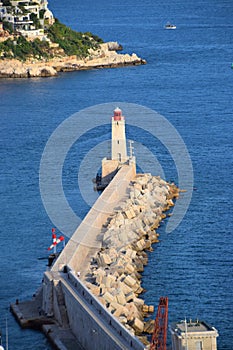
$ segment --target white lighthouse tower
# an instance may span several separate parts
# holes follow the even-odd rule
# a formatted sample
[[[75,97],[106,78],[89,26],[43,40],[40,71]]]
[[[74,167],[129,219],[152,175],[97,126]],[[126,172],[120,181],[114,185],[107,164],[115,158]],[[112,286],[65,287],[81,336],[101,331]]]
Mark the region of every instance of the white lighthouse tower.
[[[101,180],[96,188],[105,188],[115,175],[119,169],[123,166],[133,166],[135,169],[135,173],[136,175],[136,170],[135,157],[130,156],[128,158],[127,151],[127,147],[125,131],[125,118],[122,114],[121,109],[117,107],[114,111],[114,114],[111,119],[111,129],[112,127],[111,135],[111,158],[104,158],[102,161],[102,173]],[[132,146],[131,149],[132,152]]]
[[[115,161],[118,161],[119,164],[122,163],[126,162],[128,160],[127,153],[126,139],[125,132],[125,119],[120,108],[117,107],[114,111],[114,115],[112,118],[112,126],[111,155],[111,159]]]

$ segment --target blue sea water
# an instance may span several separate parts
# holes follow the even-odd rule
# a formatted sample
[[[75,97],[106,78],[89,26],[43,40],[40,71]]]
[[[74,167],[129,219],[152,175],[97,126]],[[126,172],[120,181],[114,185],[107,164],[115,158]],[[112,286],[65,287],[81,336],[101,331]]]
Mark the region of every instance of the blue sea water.
[[[50,244],[50,234],[53,224],[48,217],[41,200],[39,188],[39,169],[42,152],[50,135],[60,123],[74,113],[92,105],[117,101],[140,104],[155,110],[166,117],[181,135],[189,151],[193,163],[195,186],[190,207],[180,226],[170,234],[165,234],[164,223],[159,230],[161,240],[149,257],[149,263],[143,274],[143,287],[148,291],[143,295],[147,303],[157,306],[160,295],[169,296],[169,322],[187,318],[204,319],[219,330],[218,350],[233,350],[233,310],[232,306],[233,294],[232,216],[233,180],[232,166],[233,72],[231,65],[233,58],[233,26],[232,22],[233,4],[231,0],[184,1],[130,0],[126,1],[100,0],[95,3],[89,0],[84,2],[72,0],[66,3],[56,0],[50,0],[50,6],[56,17],[76,30],[93,32],[107,41],[119,41],[123,46],[125,52],[135,52],[148,61],[146,66],[66,73],[54,78],[23,80],[0,80],[1,155],[1,205],[0,228],[1,255],[0,278],[0,327],[4,330],[6,316],[9,324],[9,349],[25,350],[33,348],[37,350],[52,349],[43,335],[34,331],[22,330],[9,312],[9,304],[17,299],[29,299],[39,286],[46,266],[46,260],[36,259],[47,255],[47,248]],[[70,157],[63,180],[69,202],[83,217],[87,210],[77,196],[76,168],[76,157]],[[160,157],[161,165],[169,178],[176,178],[176,172],[166,157]],[[174,31],[163,30],[167,20],[178,26]]]

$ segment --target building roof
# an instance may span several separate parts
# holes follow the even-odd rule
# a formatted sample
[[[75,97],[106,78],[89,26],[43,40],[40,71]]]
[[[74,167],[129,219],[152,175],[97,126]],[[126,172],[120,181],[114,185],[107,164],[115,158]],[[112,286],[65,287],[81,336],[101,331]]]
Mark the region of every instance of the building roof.
[[[186,321],[182,321],[175,323],[171,324],[171,328],[174,332],[179,334],[184,333],[206,332],[210,332],[211,331],[216,332],[215,328],[206,323],[207,322],[196,320],[198,321],[193,321],[192,320],[185,322]]]

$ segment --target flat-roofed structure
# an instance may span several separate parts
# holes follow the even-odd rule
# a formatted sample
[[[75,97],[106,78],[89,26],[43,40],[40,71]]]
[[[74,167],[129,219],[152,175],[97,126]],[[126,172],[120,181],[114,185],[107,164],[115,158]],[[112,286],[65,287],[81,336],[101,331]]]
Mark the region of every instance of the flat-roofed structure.
[[[172,350],[217,350],[217,340],[218,334],[217,330],[213,327],[207,324],[206,322],[197,320],[198,321],[191,321],[193,320],[188,321],[184,320],[177,323],[170,324],[170,329],[172,340]]]

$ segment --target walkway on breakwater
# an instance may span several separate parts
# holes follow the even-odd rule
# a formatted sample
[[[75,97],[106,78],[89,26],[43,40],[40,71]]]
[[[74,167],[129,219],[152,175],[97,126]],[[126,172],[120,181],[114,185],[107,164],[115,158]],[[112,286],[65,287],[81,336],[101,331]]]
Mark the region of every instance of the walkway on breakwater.
[[[101,303],[89,290],[77,275],[77,271],[84,272],[86,267],[90,262],[90,256],[92,256],[101,249],[101,242],[104,234],[103,225],[114,210],[128,198],[128,188],[131,181],[136,176],[135,163],[123,165],[111,182],[98,199],[73,235],[50,271],[45,272],[43,280],[42,286],[37,295],[30,301],[11,305],[11,309],[21,325],[25,327],[41,328],[57,349],[63,350],[70,350],[74,349],[74,342],[80,345],[76,345],[75,349],[96,350],[115,350],[126,349],[143,350],[144,346],[135,335],[131,334]]]
[[[131,180],[135,178],[136,174],[135,163],[127,165],[123,165],[110,183],[97,200],[71,238],[51,269],[51,271],[61,271],[66,264],[76,272],[81,271],[85,266],[86,260],[88,256],[94,256],[97,251],[99,251],[102,245],[103,237],[105,230],[103,226],[116,209],[120,207],[129,197],[128,191]]]
[[[12,310],[22,327],[40,328],[57,348],[63,350],[82,349],[89,350],[110,350],[130,349],[139,350],[148,349],[148,340],[140,335],[153,331],[155,321],[144,322],[144,318],[148,313],[148,307],[138,296],[144,291],[140,284],[140,274],[147,263],[147,253],[143,250],[152,250],[151,244],[158,241],[157,234],[154,230],[158,227],[161,220],[166,216],[163,211],[169,209],[173,204],[172,198],[177,198],[179,194],[177,187],[149,174],[136,175],[135,163],[128,161],[122,166],[81,223],[50,270],[45,272],[41,288],[31,301],[11,305]]]

